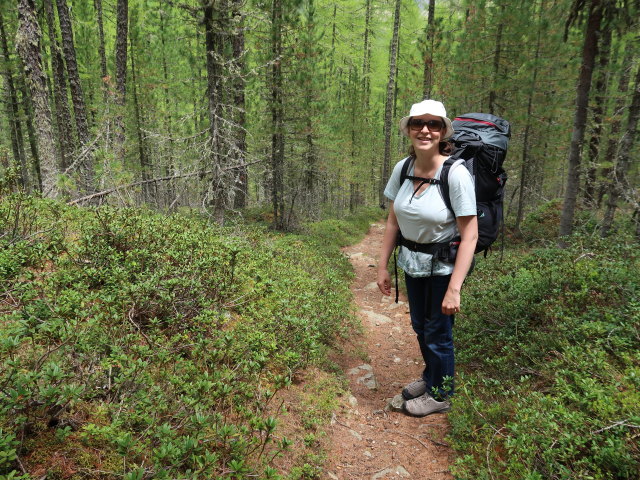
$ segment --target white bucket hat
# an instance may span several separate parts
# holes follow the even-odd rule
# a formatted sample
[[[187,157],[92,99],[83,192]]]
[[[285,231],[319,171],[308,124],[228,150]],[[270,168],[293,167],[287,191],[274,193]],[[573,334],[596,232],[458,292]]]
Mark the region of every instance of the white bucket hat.
[[[402,118],[399,124],[401,132],[406,136],[409,136],[408,125],[408,120],[412,117],[428,114],[441,117],[445,124],[446,130],[443,136],[443,140],[449,138],[454,134],[454,130],[451,121],[447,116],[445,107],[441,102],[428,99],[412,105],[409,115]]]

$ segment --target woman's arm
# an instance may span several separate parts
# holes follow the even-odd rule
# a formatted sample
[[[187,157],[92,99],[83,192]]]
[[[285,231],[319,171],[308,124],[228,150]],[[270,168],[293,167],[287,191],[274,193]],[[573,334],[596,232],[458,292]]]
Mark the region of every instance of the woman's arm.
[[[460,312],[460,293],[462,285],[471,266],[478,237],[478,225],[476,216],[459,216],[456,220],[461,239],[457,254],[453,272],[450,279],[449,286],[442,303],[442,312],[447,315],[451,315]]]
[[[380,290],[384,295],[389,296],[391,293],[391,279],[387,269],[388,262],[395,247],[397,235],[399,230],[397,219],[395,215],[393,202],[390,202],[389,207],[389,214],[387,220],[378,264],[377,279],[377,284]]]

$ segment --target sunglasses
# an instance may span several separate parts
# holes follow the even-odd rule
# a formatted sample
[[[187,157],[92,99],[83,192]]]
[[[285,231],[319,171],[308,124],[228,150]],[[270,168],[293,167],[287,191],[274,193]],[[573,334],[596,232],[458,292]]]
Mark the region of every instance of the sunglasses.
[[[440,132],[444,127],[443,121],[435,120],[426,120],[415,118],[411,118],[408,123],[408,127],[413,131],[421,131],[426,124],[428,130],[432,132]]]

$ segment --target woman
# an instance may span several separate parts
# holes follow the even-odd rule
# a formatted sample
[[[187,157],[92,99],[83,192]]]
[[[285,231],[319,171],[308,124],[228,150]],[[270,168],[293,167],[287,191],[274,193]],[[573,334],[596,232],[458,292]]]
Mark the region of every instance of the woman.
[[[411,179],[400,182],[403,160],[395,166],[384,193],[391,202],[383,240],[377,277],[377,284],[384,295],[391,295],[391,281],[387,266],[400,231],[403,239],[398,256],[398,265],[404,270],[412,324],[426,365],[421,378],[407,385],[402,391],[405,411],[412,415],[420,416],[450,410],[449,396],[453,393],[454,353],[452,330],[455,314],[460,312],[460,289],[471,266],[478,234],[474,184],[469,171],[463,166],[451,167],[448,178],[451,202],[455,215],[446,207],[437,185]],[[453,135],[454,131],[443,104],[434,100],[425,100],[412,106],[409,115],[400,120],[400,129],[411,141],[410,156],[414,159],[407,173],[409,177],[438,178],[452,146],[445,140]],[[435,251],[431,254],[424,251],[427,244],[447,242],[459,234],[461,239],[454,264],[449,263]]]

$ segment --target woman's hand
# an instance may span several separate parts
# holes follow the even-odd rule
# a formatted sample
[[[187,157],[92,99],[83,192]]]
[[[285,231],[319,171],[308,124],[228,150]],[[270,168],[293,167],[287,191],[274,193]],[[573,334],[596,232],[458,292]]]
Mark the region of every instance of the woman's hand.
[[[389,274],[387,270],[379,269],[377,276],[377,284],[379,288],[383,295],[387,296],[391,296],[391,279]]]
[[[460,291],[449,287],[446,292],[442,304],[442,312],[446,315],[453,315],[460,312]]]

